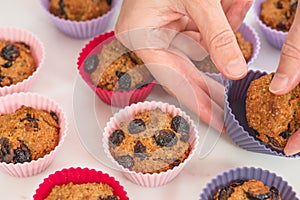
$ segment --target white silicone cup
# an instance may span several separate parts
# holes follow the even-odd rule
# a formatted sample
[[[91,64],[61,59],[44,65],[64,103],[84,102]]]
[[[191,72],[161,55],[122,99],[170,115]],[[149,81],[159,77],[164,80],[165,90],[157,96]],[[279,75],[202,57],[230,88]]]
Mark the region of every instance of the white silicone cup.
[[[102,141],[104,150],[106,154],[111,161],[124,176],[132,182],[138,185],[145,187],[156,187],[164,185],[168,183],[174,179],[181,171],[193,156],[195,154],[198,144],[198,132],[194,123],[188,115],[184,112],[174,106],[167,103],[152,101],[145,101],[130,105],[121,110],[112,117],[111,117],[104,130],[103,136],[104,136]],[[190,137],[189,142],[192,148],[189,156],[181,163],[177,166],[164,172],[150,174],[148,173],[143,174],[143,173],[131,171],[118,164],[116,160],[112,156],[109,150],[108,139],[111,133],[118,128],[120,123],[124,121],[128,121],[132,119],[135,114],[139,112],[156,109],[154,108],[160,108],[164,112],[169,113],[173,116],[179,115],[186,119],[190,126]]]
[[[37,159],[30,162],[20,163],[15,164],[11,163],[8,164],[4,162],[0,162],[0,168],[5,172],[12,176],[21,177],[27,177],[35,175],[40,173],[44,171],[52,162],[57,152],[61,147],[64,141],[68,127],[68,123],[67,120],[66,115],[60,106],[54,101],[40,95],[28,92],[26,93],[20,92],[22,93],[17,93],[0,97],[0,114],[13,112],[22,105],[30,106],[37,109],[41,109],[49,111],[54,111],[57,115],[59,119],[59,124],[60,128],[58,145],[50,153],[46,155],[42,158]]]
[[[44,62],[45,54],[44,47],[42,43],[39,38],[32,33],[28,31],[21,29],[13,27],[0,27],[0,33],[1,31],[0,39],[3,40],[8,40],[16,42],[23,42],[29,45],[31,50],[32,55],[36,63],[36,70],[26,79],[19,83],[8,86],[0,87],[0,96],[3,96],[9,94],[20,92],[25,92],[29,90],[30,90],[38,75]]]
[[[268,26],[264,23],[261,20],[259,16],[260,15],[261,7],[261,3],[262,3],[266,0],[255,0],[254,4],[254,8],[255,18],[258,24],[258,25],[262,32],[266,40],[274,47],[278,49],[281,49],[284,42],[287,36],[288,32],[279,31]]]
[[[106,13],[101,16],[98,17],[90,20],[82,21],[73,21],[60,18],[49,12],[48,5],[49,7],[49,0],[40,0],[41,5],[48,16],[52,21],[57,28],[66,35],[71,37],[75,39],[85,39],[93,37],[104,32],[108,26],[113,16],[120,1],[121,0],[112,0],[111,9]]]

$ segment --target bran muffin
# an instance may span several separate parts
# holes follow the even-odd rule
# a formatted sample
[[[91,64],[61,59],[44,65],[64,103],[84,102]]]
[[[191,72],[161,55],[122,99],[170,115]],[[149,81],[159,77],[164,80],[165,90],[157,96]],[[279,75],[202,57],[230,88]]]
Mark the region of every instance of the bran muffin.
[[[44,110],[35,109],[31,107],[22,105],[14,112],[0,115],[0,161],[7,163],[20,163],[29,162],[43,157],[48,154],[57,146],[59,139],[59,131],[60,129],[58,123],[59,119],[55,112],[48,112]]]
[[[234,32],[237,42],[246,61],[247,62],[249,61],[253,53],[253,45],[243,37],[242,33],[238,31],[237,31],[235,32]],[[208,55],[205,59],[199,62],[194,62],[194,63],[198,69],[204,72],[215,73],[219,73],[219,71],[214,64],[211,59]]]
[[[151,174],[166,171],[173,168],[183,162],[189,155],[191,151],[191,146],[188,141],[190,136],[190,127],[187,121],[182,117],[178,115],[173,117],[169,114],[164,112],[159,108],[150,110],[142,111],[135,114],[132,120],[120,123],[119,129],[114,130],[109,137],[109,150],[114,159],[122,166],[132,171]]]
[[[218,189],[217,193],[214,196],[214,200],[234,200],[239,199],[244,200],[251,199],[272,200],[280,200],[282,199],[280,194],[277,188],[273,187],[270,188],[267,186],[262,182],[261,181],[252,179],[253,180],[237,180],[233,181],[228,185]]]
[[[273,29],[275,29],[279,31],[288,32],[292,24],[295,17],[296,9],[298,4],[298,0],[265,0],[261,5],[261,10],[259,14],[259,17],[262,22]]]
[[[84,21],[93,19],[103,15],[103,14],[107,13],[110,9],[110,7],[111,1],[103,0],[50,0],[49,7],[49,12],[60,18],[69,20],[74,21]]]
[[[23,42],[15,42],[8,40],[0,40],[0,87],[9,86],[21,82],[29,77],[35,71],[37,66],[33,58],[31,50],[29,45]]]
[[[269,90],[269,86],[272,79],[274,73],[264,75],[257,79],[251,82],[249,87],[247,91],[246,102],[246,116],[249,127],[254,129],[257,133],[255,137],[263,142],[268,144],[275,149],[282,150],[285,146],[289,137],[300,128],[300,111],[299,107],[300,103],[300,86],[298,85],[291,91],[289,93],[282,95],[276,95],[272,94]]]
[[[112,187],[110,185],[102,183],[89,183],[73,184],[73,182],[61,185],[57,185],[53,187],[50,193],[45,200],[57,200],[61,199],[68,200],[80,200],[84,199],[95,200],[120,200],[120,198],[119,197],[114,195],[114,191]]]
[[[85,60],[84,65],[85,70],[87,73],[91,73],[90,77],[92,84],[93,84],[102,89],[110,91],[129,91],[137,89],[142,87],[146,85],[151,82],[153,78],[150,73],[146,68],[142,60],[136,56],[134,52],[130,51],[117,40],[115,39],[108,43],[109,44],[104,44],[102,49],[99,55],[92,54]]]

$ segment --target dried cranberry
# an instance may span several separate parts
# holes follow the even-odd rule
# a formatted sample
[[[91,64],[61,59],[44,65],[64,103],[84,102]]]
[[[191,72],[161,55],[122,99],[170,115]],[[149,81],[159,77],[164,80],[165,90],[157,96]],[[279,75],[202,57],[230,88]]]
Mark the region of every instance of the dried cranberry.
[[[159,130],[159,131],[155,133],[154,138],[156,142],[157,145],[164,147],[164,146],[166,147],[170,147],[174,145],[176,145],[176,144],[178,140],[176,135],[173,131],[166,129],[164,130]]]
[[[58,1],[60,15],[63,15],[66,19],[67,17],[67,15],[64,9],[65,5],[64,4],[64,0],[59,0],[59,3]]]
[[[174,160],[170,165],[172,167],[178,166],[178,165],[182,162],[178,159]]]
[[[58,123],[59,119],[57,115],[54,111],[50,111],[50,114],[53,119]]]
[[[290,12],[294,12],[292,11],[296,10],[298,3],[298,1],[294,2],[290,5]]]
[[[125,168],[128,168],[129,169],[133,167],[134,165],[134,159],[129,155],[123,155],[125,156],[121,156],[117,158],[117,162]]]
[[[118,197],[117,197],[113,195],[112,195],[110,196],[109,196],[105,198],[99,198],[99,200],[118,200]]]
[[[181,135],[180,140],[184,142],[187,142],[189,138],[190,127],[187,121],[182,117],[177,115],[177,116],[174,117],[171,122],[171,128],[176,132],[180,133]]]
[[[279,193],[278,189],[273,186],[270,188],[270,190],[272,195],[270,196],[272,196],[272,200],[279,200]]]
[[[39,120],[33,117],[28,113],[27,113],[25,118],[20,119],[20,122],[26,121],[25,123],[25,127],[27,131],[37,131],[38,129],[38,122]]]
[[[118,84],[118,89],[121,90],[126,90],[126,91],[130,90],[131,86],[131,78],[129,74],[128,73],[124,73],[119,77]]]
[[[276,148],[282,149],[280,148],[282,148],[280,144],[273,138],[269,136],[267,136],[268,139],[271,144]]]
[[[16,60],[19,56],[19,50],[15,45],[11,44],[10,44],[6,46],[2,49],[1,54],[1,55],[5,60],[12,61]]]
[[[14,163],[19,163],[30,162],[31,160],[31,153],[29,149],[24,142],[21,142],[19,147],[18,148],[14,150],[14,155],[13,159]]]
[[[0,137],[0,160],[1,162],[10,163],[12,161],[14,154],[11,143],[10,142],[7,138],[2,137],[1,139]]]
[[[120,145],[125,137],[124,133],[123,131],[118,129],[119,130],[116,130],[110,135],[109,140],[109,146],[113,148],[114,148]]]
[[[280,136],[284,139],[288,139],[289,135],[289,132],[287,131],[285,131],[279,134],[279,136]]]
[[[99,63],[99,59],[97,55],[90,55],[89,57],[85,59],[84,64],[84,68],[85,72],[90,73],[94,72],[96,70]]]
[[[113,0],[106,0],[108,5],[111,5],[112,1]]]
[[[1,65],[2,67],[6,68],[10,68],[12,66],[12,62],[11,61],[7,61],[7,62]]]
[[[224,186],[226,187],[222,187],[219,192],[218,199],[219,200],[227,200],[231,195],[234,191],[231,187],[230,187]]]
[[[128,126],[128,131],[132,134],[136,134],[141,132],[145,130],[146,128],[146,126],[143,120],[141,119],[135,119],[131,121]]]
[[[27,44],[23,42],[17,42],[17,44],[19,44],[23,46],[29,50],[30,50],[30,46]]]
[[[8,86],[12,84],[13,82],[12,78],[10,77],[4,76],[0,76],[0,87]]]
[[[235,187],[243,185],[245,181],[243,180],[237,179],[239,180],[235,180],[230,183],[230,187]]]
[[[248,192],[245,192],[248,199],[253,200],[265,200],[270,198],[272,194],[270,193],[272,192],[270,192],[263,194],[252,194]]]
[[[285,31],[287,30],[286,23],[284,22],[280,22],[280,23],[276,25],[276,28],[280,30]]]
[[[143,145],[142,142],[138,141],[137,142],[134,147],[134,154],[135,156],[140,158],[143,159],[146,157],[146,146]]]
[[[281,9],[283,8],[283,6],[281,2],[282,1],[277,1],[276,6],[276,8]]]

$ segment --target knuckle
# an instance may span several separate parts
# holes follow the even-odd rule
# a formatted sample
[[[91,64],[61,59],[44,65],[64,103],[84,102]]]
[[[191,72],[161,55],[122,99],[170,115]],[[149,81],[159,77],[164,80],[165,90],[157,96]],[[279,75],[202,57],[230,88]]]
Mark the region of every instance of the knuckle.
[[[297,46],[293,44],[295,43],[291,43],[287,41],[283,44],[282,49],[282,55],[288,57],[290,59],[297,60],[295,61],[300,62],[300,48]]]
[[[233,32],[231,30],[227,29],[224,30],[215,34],[211,39],[209,45],[210,49],[216,49],[225,47],[230,46],[235,42],[235,38]]]

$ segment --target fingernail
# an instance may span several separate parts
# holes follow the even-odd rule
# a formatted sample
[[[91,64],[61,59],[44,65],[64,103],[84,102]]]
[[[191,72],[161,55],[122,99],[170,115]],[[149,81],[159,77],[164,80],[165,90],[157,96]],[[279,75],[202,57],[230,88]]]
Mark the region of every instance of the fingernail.
[[[237,60],[232,61],[228,63],[226,67],[226,71],[231,78],[236,79],[241,78],[247,73],[247,69],[242,67],[245,66],[245,61],[237,59]]]
[[[284,74],[282,74],[276,73],[273,78],[272,80],[269,88],[270,92],[275,93],[285,89],[288,85],[288,81],[289,81],[287,76]]]

